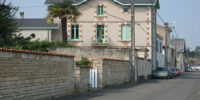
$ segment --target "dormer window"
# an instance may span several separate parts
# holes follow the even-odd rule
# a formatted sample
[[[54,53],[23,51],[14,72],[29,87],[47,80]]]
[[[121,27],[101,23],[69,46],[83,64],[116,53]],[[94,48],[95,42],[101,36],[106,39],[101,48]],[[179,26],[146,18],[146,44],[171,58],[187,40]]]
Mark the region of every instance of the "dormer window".
[[[103,5],[99,5],[97,8],[97,15],[100,16],[104,15],[104,6]]]

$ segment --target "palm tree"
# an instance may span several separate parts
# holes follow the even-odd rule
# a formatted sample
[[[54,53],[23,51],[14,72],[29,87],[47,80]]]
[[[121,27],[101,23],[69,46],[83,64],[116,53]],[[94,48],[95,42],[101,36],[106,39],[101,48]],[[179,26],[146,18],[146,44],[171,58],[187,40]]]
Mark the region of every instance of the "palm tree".
[[[48,8],[48,14],[46,18],[45,17],[46,21],[51,22],[53,18],[57,18],[57,17],[61,19],[62,29],[62,36],[63,42],[67,42],[68,39],[67,34],[67,24],[68,20],[73,21],[71,22],[75,22],[77,19],[81,14],[79,9],[75,6],[73,6],[73,0],[64,0],[61,2],[53,3],[53,5],[50,5]]]

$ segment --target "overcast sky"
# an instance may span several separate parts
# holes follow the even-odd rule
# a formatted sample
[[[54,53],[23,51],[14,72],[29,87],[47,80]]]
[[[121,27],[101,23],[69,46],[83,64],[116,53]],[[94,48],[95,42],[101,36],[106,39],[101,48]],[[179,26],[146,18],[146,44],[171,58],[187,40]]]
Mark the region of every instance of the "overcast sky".
[[[177,23],[175,24],[171,25],[175,27],[179,38],[183,38],[186,39],[187,45],[187,47],[193,47],[193,48],[198,45],[200,45],[200,8],[199,3],[200,5],[200,0],[160,0],[160,8],[158,11],[164,21],[171,23],[175,21]],[[43,18],[45,17],[47,13],[46,8],[47,8],[46,5],[44,5],[45,0],[6,0],[12,2],[13,5],[20,7],[19,11],[17,12],[25,12],[25,18]],[[157,16],[158,24],[163,25],[163,24],[159,18]],[[17,13],[16,17],[19,17],[19,13]],[[175,35],[176,37],[175,33],[171,33]]]

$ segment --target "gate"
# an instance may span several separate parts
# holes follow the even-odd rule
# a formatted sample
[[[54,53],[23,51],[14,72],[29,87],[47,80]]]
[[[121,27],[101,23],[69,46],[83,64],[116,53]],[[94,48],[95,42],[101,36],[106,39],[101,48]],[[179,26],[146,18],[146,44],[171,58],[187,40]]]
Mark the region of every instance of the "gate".
[[[98,75],[97,77],[98,73],[97,75],[97,69],[90,69],[90,82],[91,88],[97,88],[98,86]]]

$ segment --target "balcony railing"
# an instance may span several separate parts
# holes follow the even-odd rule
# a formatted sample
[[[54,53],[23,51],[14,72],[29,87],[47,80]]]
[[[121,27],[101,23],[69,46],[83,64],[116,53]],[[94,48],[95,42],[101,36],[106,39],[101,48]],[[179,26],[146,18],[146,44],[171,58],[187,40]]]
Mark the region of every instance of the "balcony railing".
[[[106,40],[101,39],[97,39],[99,40],[92,38],[91,39],[91,45],[94,47],[109,47],[110,43],[110,38],[104,39]]]

